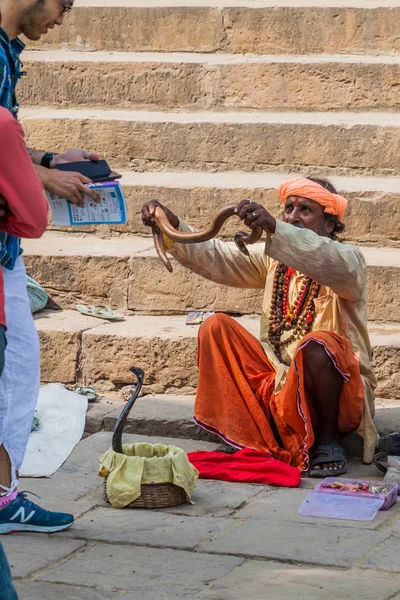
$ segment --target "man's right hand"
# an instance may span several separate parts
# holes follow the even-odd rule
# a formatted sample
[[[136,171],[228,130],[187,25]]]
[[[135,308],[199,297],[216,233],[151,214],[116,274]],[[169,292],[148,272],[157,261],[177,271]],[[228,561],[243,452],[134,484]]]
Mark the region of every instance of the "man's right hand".
[[[101,199],[99,194],[94,190],[88,187],[88,184],[94,183],[90,179],[81,174],[76,172],[62,171],[55,169],[48,169],[38,166],[34,166],[46,190],[47,190],[61,198],[63,198],[76,205],[81,206],[83,203],[84,195],[88,195],[94,202],[99,203]]]
[[[142,220],[144,225],[150,227],[154,227],[155,223],[154,217],[155,209],[158,205],[164,211],[171,225],[176,229],[179,227],[179,218],[166,207],[156,200],[152,200],[144,205],[142,208]]]

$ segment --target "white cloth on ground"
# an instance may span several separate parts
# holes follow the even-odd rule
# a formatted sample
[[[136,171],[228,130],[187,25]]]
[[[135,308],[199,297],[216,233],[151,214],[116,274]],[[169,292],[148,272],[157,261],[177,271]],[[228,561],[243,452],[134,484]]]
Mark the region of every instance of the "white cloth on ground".
[[[62,384],[54,383],[40,388],[37,408],[39,419],[39,429],[30,435],[24,459],[20,472],[20,476],[41,477],[49,477],[58,470],[67,459],[76,445],[81,439],[84,432],[88,402],[87,397],[68,390]]]

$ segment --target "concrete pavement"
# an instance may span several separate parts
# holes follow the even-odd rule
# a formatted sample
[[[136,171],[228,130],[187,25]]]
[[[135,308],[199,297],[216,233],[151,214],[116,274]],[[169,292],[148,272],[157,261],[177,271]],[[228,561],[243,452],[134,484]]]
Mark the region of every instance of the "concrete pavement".
[[[66,464],[50,479],[24,479],[22,487],[40,495],[42,505],[53,509],[71,511],[76,515],[76,525],[68,531],[50,536],[32,534],[3,536],[2,540],[9,558],[20,598],[32,600],[195,600],[248,600],[335,599],[340,596],[376,600],[400,599],[400,513],[397,505],[388,511],[379,513],[373,522],[332,521],[302,517],[296,511],[315,481],[304,478],[300,489],[294,490],[264,486],[200,480],[193,498],[196,504],[161,510],[114,510],[102,499],[102,481],[97,475],[97,458],[111,445],[111,433],[100,432],[80,442]],[[209,442],[126,435],[124,441],[160,441],[177,444],[186,450],[213,449],[217,446]],[[379,478],[378,470],[353,460],[349,477]]]

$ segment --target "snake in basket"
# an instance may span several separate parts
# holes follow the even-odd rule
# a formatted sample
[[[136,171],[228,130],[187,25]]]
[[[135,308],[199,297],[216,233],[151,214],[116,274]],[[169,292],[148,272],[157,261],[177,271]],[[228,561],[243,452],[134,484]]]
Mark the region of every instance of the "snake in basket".
[[[221,209],[216,215],[208,228],[203,231],[187,232],[183,232],[176,229],[171,225],[164,211],[160,206],[156,206],[154,216],[155,224],[152,228],[153,237],[155,248],[159,257],[169,272],[172,272],[172,266],[167,256],[165,248],[163,234],[172,240],[181,243],[195,243],[208,241],[217,235],[226,221],[233,216],[237,216],[235,212],[237,205],[231,205]],[[249,252],[246,246],[258,242],[262,235],[263,231],[262,227],[256,227],[248,234],[241,231],[236,233],[234,237],[234,241],[241,252],[248,256]]]

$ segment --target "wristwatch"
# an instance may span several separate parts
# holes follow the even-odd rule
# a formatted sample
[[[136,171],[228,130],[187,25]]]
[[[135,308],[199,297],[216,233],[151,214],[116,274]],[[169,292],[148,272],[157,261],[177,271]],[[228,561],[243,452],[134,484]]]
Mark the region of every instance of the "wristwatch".
[[[47,152],[42,157],[40,165],[46,168],[50,168],[50,166],[51,162],[56,155],[56,153],[51,152]]]

